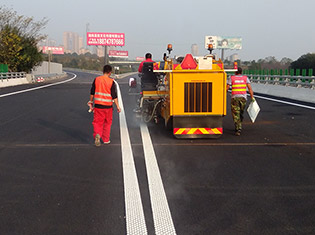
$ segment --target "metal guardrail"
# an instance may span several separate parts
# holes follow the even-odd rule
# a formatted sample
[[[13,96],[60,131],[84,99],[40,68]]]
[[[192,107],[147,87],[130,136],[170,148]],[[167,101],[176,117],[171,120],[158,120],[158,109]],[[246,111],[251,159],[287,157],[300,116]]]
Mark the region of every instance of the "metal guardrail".
[[[302,87],[306,88],[315,89],[315,76],[300,76],[280,75],[256,75],[251,74],[247,75],[251,82],[263,84],[280,85],[285,86],[298,87]]]
[[[26,73],[24,72],[10,72],[6,73],[0,73],[0,81],[12,79],[15,79],[26,78]]]

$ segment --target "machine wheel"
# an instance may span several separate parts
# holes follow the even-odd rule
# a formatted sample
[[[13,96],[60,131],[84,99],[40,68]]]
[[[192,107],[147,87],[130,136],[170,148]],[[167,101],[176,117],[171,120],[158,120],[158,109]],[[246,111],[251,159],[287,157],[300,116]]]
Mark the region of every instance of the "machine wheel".
[[[149,123],[152,119],[152,115],[153,107],[154,107],[152,103],[152,101],[148,100],[144,100],[142,106],[141,112],[142,120],[147,123],[148,121]]]
[[[172,131],[173,131],[173,117],[170,117],[165,126],[167,130]]]

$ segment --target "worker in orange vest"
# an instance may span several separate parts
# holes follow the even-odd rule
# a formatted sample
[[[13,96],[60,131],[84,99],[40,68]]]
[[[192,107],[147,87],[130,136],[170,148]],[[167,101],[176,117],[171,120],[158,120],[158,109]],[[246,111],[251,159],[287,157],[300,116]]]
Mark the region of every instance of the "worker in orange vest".
[[[103,75],[95,78],[92,85],[90,93],[90,99],[88,103],[90,110],[94,110],[94,118],[92,123],[94,130],[93,135],[95,142],[95,146],[101,146],[101,138],[105,145],[110,143],[110,132],[112,123],[113,109],[113,102],[115,103],[118,113],[122,112],[121,111],[118,102],[117,94],[116,85],[114,81],[110,76],[113,68],[109,65],[105,65],[103,69]],[[94,102],[94,108],[93,105],[93,100]]]
[[[232,115],[235,127],[235,135],[240,136],[242,128],[243,114],[245,109],[247,98],[247,92],[246,88],[247,88],[251,97],[252,101],[255,101],[252,88],[248,77],[244,75],[242,75],[242,68],[238,67],[237,72],[236,70],[235,75],[231,76],[232,77],[227,80],[227,91],[231,85],[232,89],[231,96],[231,107]]]

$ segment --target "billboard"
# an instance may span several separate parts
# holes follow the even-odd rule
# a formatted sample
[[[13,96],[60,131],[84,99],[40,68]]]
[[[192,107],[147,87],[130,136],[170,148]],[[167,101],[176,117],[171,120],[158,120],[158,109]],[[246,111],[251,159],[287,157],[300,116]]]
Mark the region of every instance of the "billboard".
[[[48,54],[49,52],[49,51],[53,54],[64,54],[64,48],[62,47],[55,47],[47,46],[43,46],[42,51],[44,54]]]
[[[128,51],[123,51],[113,50],[109,50],[109,57],[115,57],[124,58],[128,58]]]
[[[212,44],[214,49],[226,49],[237,50],[242,49],[242,38],[240,37],[219,36],[206,36],[205,39],[205,48],[208,49],[208,45],[211,44]]]
[[[145,57],[136,57],[136,61],[141,61],[145,60]]]
[[[125,34],[123,33],[102,33],[92,32],[88,32],[87,35],[87,45],[92,46],[124,46],[125,44]]]

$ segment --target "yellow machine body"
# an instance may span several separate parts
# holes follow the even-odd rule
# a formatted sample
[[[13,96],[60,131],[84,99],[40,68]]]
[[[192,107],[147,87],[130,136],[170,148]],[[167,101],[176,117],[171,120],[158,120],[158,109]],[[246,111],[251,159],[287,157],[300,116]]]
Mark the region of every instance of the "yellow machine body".
[[[186,115],[190,115],[194,116],[199,115],[217,115],[222,116],[226,115],[226,81],[224,72],[208,70],[201,71],[199,70],[176,70],[169,74],[169,94],[171,102],[170,103],[170,116]]]
[[[166,125],[172,124],[173,130],[173,134],[178,138],[216,138],[223,134],[222,119],[226,114],[226,74],[224,70],[222,62],[213,60],[212,63],[211,68],[205,68],[199,69],[200,65],[193,69],[184,69],[179,65],[168,64],[168,68],[172,68],[172,70],[165,70],[165,83],[164,100],[160,112],[165,121]]]

